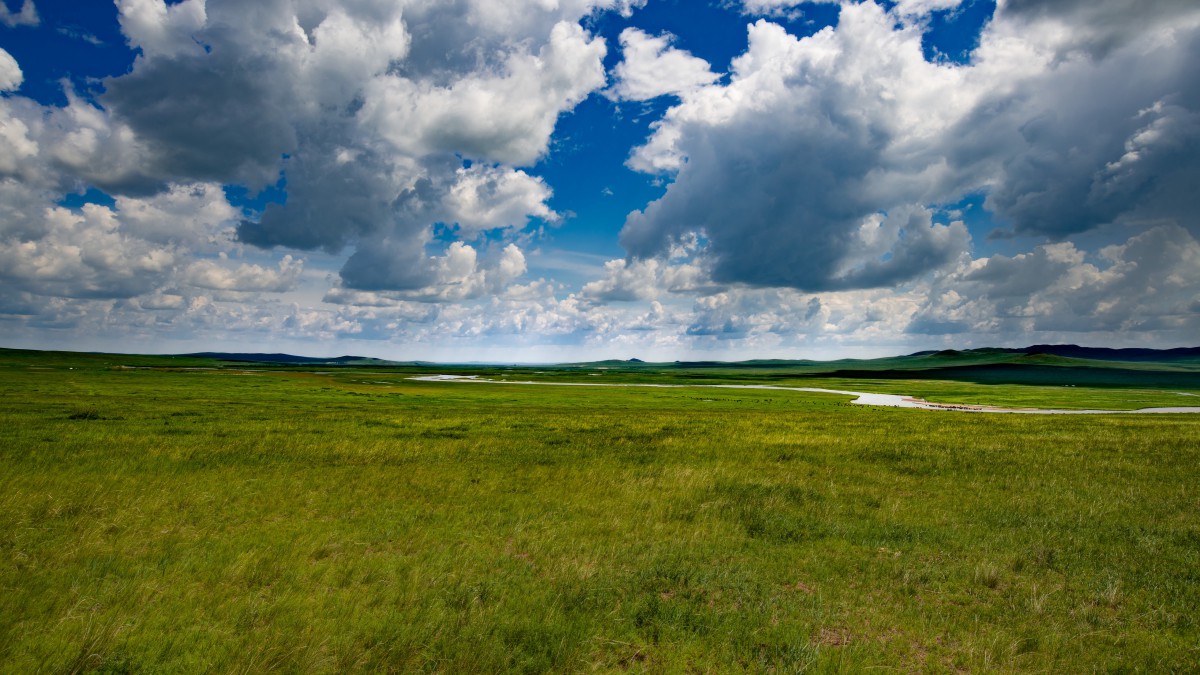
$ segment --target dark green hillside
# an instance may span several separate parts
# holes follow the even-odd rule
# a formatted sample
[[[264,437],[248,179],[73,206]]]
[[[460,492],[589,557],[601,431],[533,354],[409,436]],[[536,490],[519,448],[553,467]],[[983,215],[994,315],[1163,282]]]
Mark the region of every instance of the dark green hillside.
[[[34,368],[66,369],[73,368],[120,367],[187,368],[216,367],[220,363],[212,359],[178,355],[147,355],[10,349],[0,348],[0,366],[24,366]]]
[[[986,365],[955,366],[927,369],[861,370],[839,370],[821,375],[825,377],[856,379],[946,380],[989,384],[1013,384],[1047,386],[1059,386],[1167,388],[1200,389],[1200,371],[1184,371],[1062,365],[1046,365],[1023,363],[1002,363]]]
[[[375,366],[403,365],[397,362],[368,357],[346,355],[337,357],[307,357],[281,353],[239,353],[204,352],[183,355],[183,357],[232,362],[262,363],[292,365]]]

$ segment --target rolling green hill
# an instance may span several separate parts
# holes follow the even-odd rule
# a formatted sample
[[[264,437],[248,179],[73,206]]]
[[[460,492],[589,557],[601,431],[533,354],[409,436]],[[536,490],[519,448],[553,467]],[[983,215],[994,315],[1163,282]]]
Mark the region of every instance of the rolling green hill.
[[[1200,347],[1167,350],[1086,348],[1073,345],[1037,345],[1023,349],[993,348],[917,352],[909,355],[871,359],[847,359],[831,361],[789,360],[755,360],[739,362],[706,361],[658,363],[619,361],[566,364],[558,368],[573,370],[600,370],[630,373],[654,373],[662,377],[693,381],[706,381],[715,377],[757,381],[774,381],[809,378],[935,380],[996,384],[1017,384],[1063,386],[1181,388],[1200,389]]]
[[[358,356],[312,357],[290,355],[206,352],[178,355],[140,355],[58,352],[0,349],[0,363],[38,362],[51,357],[58,367],[106,365],[112,367],[191,368],[293,370],[317,367],[344,370],[367,369],[373,372],[419,373],[441,372],[468,373],[556,380],[601,373],[630,382],[717,382],[780,383],[810,379],[875,380],[916,380],[1048,386],[1123,387],[1200,390],[1200,347],[1165,350],[1088,348],[1071,345],[1037,345],[1021,349],[1004,348],[928,351],[893,357],[826,361],[765,359],[736,362],[704,361],[646,362],[637,359],[539,365],[437,364],[417,361],[403,362]]]

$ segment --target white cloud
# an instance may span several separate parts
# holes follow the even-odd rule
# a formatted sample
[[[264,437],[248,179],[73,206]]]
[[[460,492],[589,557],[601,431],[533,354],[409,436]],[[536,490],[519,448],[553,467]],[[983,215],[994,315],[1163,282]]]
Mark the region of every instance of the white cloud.
[[[158,292],[153,294],[141,297],[137,301],[138,308],[149,310],[166,310],[175,311],[184,309],[187,305],[187,299],[182,295],[174,293],[162,292]]]
[[[285,255],[274,269],[252,264],[244,263],[235,268],[231,268],[224,264],[226,258],[222,257],[220,262],[212,260],[198,260],[182,271],[181,281],[192,286],[208,289],[241,292],[266,292],[281,293],[294,289],[303,269],[304,261],[294,259],[289,255]]]
[[[545,45],[536,54],[520,49],[509,52],[497,72],[476,72],[457,79],[448,85],[396,77],[379,78],[368,84],[362,118],[377,129],[379,134],[401,153],[417,156],[438,152],[458,152],[475,160],[521,165],[532,164],[545,153],[558,116],[581,101],[590,92],[602,86],[605,80],[601,60],[607,50],[602,40],[589,37],[578,24],[562,22],[554,26]]]
[[[0,196],[4,197],[0,212],[0,275],[10,287],[37,296],[110,299],[123,299],[147,295],[146,305],[164,309],[162,298],[174,296],[163,289],[177,283],[218,290],[284,292],[294,287],[304,263],[285,255],[276,270],[245,263],[232,270],[210,260],[194,260],[199,252],[216,252],[223,258],[238,245],[232,240],[232,226],[239,212],[228,203],[220,186],[209,184],[172,185],[163,193],[146,197],[118,197],[113,207],[88,203],[77,210],[39,206],[46,197],[10,179],[0,183]]]
[[[281,327],[291,332],[320,340],[329,340],[362,332],[363,328],[359,322],[338,313],[304,309],[294,305],[291,315],[284,320]]]
[[[0,296],[0,314],[19,315],[59,334],[124,335],[126,348],[142,331],[162,337],[254,344],[269,337],[333,340],[351,337],[379,342],[368,353],[399,353],[405,358],[452,359],[466,346],[475,358],[554,360],[612,357],[621,358],[702,359],[782,356],[815,357],[901,353],[941,343],[958,347],[1050,341],[1085,341],[1091,344],[1128,344],[1132,335],[1143,345],[1175,345],[1195,334],[1200,313],[1192,291],[1200,281],[1200,245],[1184,231],[1165,227],[1132,237],[1123,244],[1090,253],[1066,243],[1048,245],[1022,257],[963,261],[954,271],[902,287],[810,294],[789,289],[707,288],[698,294],[663,294],[656,298],[602,304],[539,281],[495,294],[446,302],[502,265],[480,261],[480,255],[461,246],[433,259],[444,284],[410,292],[333,289],[326,298],[333,308],[282,303],[252,305],[230,301],[230,296],[197,294],[170,288],[128,301],[35,299],[10,290]],[[354,353],[358,347],[342,345],[339,350]]]
[[[294,27],[306,40],[313,43],[311,50],[301,50],[302,58],[299,67],[302,72],[301,84],[311,96],[310,113],[320,114],[317,105],[340,105],[358,95],[365,82],[386,72],[390,65],[401,61],[407,54],[412,41],[399,14],[388,17],[379,24],[356,19],[340,9],[333,9],[312,32],[311,36],[303,34],[299,26]]]
[[[412,255],[413,247],[407,243],[384,240],[369,247],[360,247],[342,271],[343,286],[326,294],[326,301],[372,304],[390,299],[429,302],[456,302],[502,293],[527,271],[524,253],[514,243],[481,257],[477,248],[460,241],[452,242],[440,256]]]
[[[531,216],[554,222],[558,217],[546,204],[552,193],[542,178],[530,176],[523,171],[474,164],[470,169],[458,169],[456,182],[451,186],[445,202],[449,221],[458,224],[464,237],[486,230],[509,227],[522,228]]]
[[[45,205],[49,197],[45,192],[13,178],[0,178],[0,240],[7,238],[28,240],[40,237],[45,233]]]
[[[756,15],[775,16],[781,15],[789,16],[804,4],[840,4],[838,0],[808,0],[801,2],[794,0],[742,0],[742,8],[744,13]],[[943,11],[955,8],[962,4],[962,0],[895,0],[892,11],[902,17],[920,17],[936,11]]]
[[[763,19],[749,27],[749,49],[734,61],[730,84],[709,86],[686,97],[658,123],[653,138],[634,153],[630,163],[636,168],[675,166],[678,172],[664,197],[628,217],[620,242],[636,258],[652,257],[665,252],[674,238],[700,231],[709,240],[715,281],[824,290],[895,284],[950,263],[967,250],[970,240],[962,224],[935,224],[919,209],[922,202],[947,197],[945,161],[928,147],[971,94],[962,92],[962,71],[925,61],[918,28],[895,28],[892,18],[872,3],[843,6],[838,29],[828,28],[801,40]],[[867,246],[862,233],[886,223]]]
[[[29,126],[21,119],[14,114],[7,100],[0,99],[0,176],[18,174],[26,161],[36,156],[39,148],[38,144],[31,138]]]
[[[111,113],[81,99],[69,88],[66,92],[68,104],[62,108],[33,106],[25,102],[16,110],[29,129],[39,149],[36,170],[43,180],[55,181],[63,192],[75,189],[79,182],[118,192],[125,190],[143,194],[164,187],[168,181],[153,174],[155,162],[149,150],[128,125],[113,119]]]
[[[743,13],[752,15],[773,16],[792,16],[797,10],[794,9],[803,3],[792,0],[742,0],[741,4]]]
[[[39,295],[71,297],[121,298],[134,296],[154,290],[169,276],[179,254],[173,247],[158,246],[130,237],[121,231],[117,214],[105,207],[87,204],[78,214],[62,208],[47,209],[44,218],[45,235],[32,241],[9,237],[0,241],[0,274],[7,285]]]
[[[240,241],[257,246],[329,251],[380,243],[396,256],[362,255],[378,263],[404,266],[423,257],[434,222],[455,222],[464,240],[494,228],[524,228],[530,219],[558,220],[546,202],[552,193],[543,180],[515,167],[537,163],[547,152],[558,117],[605,84],[604,40],[588,34],[578,22],[598,9],[628,13],[641,2],[625,0],[569,0],[498,3],[475,0],[441,3],[426,0],[246,3],[146,0],[119,0],[119,23],[130,45],[142,51],[129,74],[108,78],[97,103],[67,91],[67,106],[42,106],[20,96],[0,99],[0,175],[12,175],[45,191],[66,194],[93,185],[117,197],[127,232],[148,242],[171,242],[207,256],[228,245],[231,225]],[[287,183],[287,203],[269,202],[262,214],[217,214],[175,192],[183,185],[241,184],[252,192],[278,182],[282,171]],[[403,291],[439,283],[433,266],[418,263],[412,270],[372,274],[375,279],[392,278]],[[0,59],[0,79],[17,86],[20,70]],[[477,160],[471,169],[463,169],[463,158]]]
[[[14,91],[18,89],[22,83],[24,79],[23,73],[14,57],[8,52],[0,47],[0,92]]]
[[[134,128],[141,163],[161,173],[256,186],[273,183],[280,167],[286,172],[289,196],[286,204],[269,204],[260,219],[239,225],[240,239],[256,245],[339,251],[346,245],[423,246],[434,221],[458,222],[463,238],[499,227],[523,227],[531,216],[552,221],[557,216],[544,204],[551,191],[541,180],[511,167],[535,162],[546,153],[558,116],[604,83],[604,42],[587,34],[575,21],[595,8],[594,2],[531,3],[520,6],[470,2],[456,8],[422,1],[396,4],[348,3],[328,10],[299,4],[258,5],[198,4],[189,12],[143,0],[129,3],[127,32],[133,41],[170,58],[149,58],[130,75],[112,80],[105,101],[120,121]],[[182,26],[212,53],[155,49],[155,36]],[[402,265],[420,255],[420,250],[386,258],[366,252],[352,260]],[[416,279],[410,271],[393,275],[370,272],[375,279],[393,278],[405,288],[434,282],[432,278]],[[202,123],[179,124],[197,104],[221,111]],[[78,170],[100,164],[94,154],[76,151]],[[462,171],[459,156],[481,161]],[[422,264],[417,272],[433,273]]]
[[[902,16],[922,16],[937,11],[942,11],[958,7],[962,2],[962,0],[897,0],[894,11]]]
[[[1002,0],[998,5],[991,32],[1006,38],[1014,38],[1053,52],[1058,62],[1072,54],[1083,54],[1089,57],[1103,57],[1123,47],[1134,46],[1140,49],[1168,45],[1200,27],[1200,7],[1189,0],[1164,0],[1148,3],[1131,3],[1124,0],[1060,0],[1053,2],[1038,0]]]
[[[719,75],[712,73],[708,62],[670,45],[672,37],[668,34],[654,37],[636,28],[627,28],[619,35],[624,59],[612,70],[616,82],[608,93],[612,97],[626,100],[643,101],[670,94],[679,95],[696,90],[717,80]]]
[[[204,0],[188,0],[170,5],[161,0],[117,0],[118,18],[122,29],[131,47],[140,48],[145,58],[168,57],[184,54],[203,54],[204,48],[195,37],[204,26],[207,19]]]
[[[710,280],[710,271],[707,267],[708,261],[699,256],[693,259],[650,258],[646,259],[620,259],[607,261],[604,266],[604,277],[587,283],[580,290],[580,296],[587,300],[601,303],[656,299],[668,294],[690,294],[716,291],[717,287]]]
[[[1007,336],[1062,333],[1117,334],[1157,333],[1177,336],[1187,342],[1200,328],[1200,309],[1196,303],[1196,288],[1200,287],[1200,241],[1176,225],[1160,225],[1129,238],[1124,244],[1107,246],[1092,256],[1069,242],[1042,245],[1029,253],[1010,257],[998,256],[974,261],[935,283],[908,331],[918,333],[971,333]]]
[[[9,9],[6,2],[0,2],[0,22],[9,27],[26,26],[36,26],[41,22],[33,0],[24,0],[19,11],[14,13]]]
[[[629,216],[622,239],[630,258],[611,261],[578,286],[527,277],[531,219],[555,221],[550,186],[531,169],[551,153],[558,119],[605,85],[605,44],[579,23],[597,9],[628,12],[641,3],[612,0],[254,2],[121,0],[117,8],[127,40],[143,52],[127,75],[107,79],[96,103],[69,91],[67,106],[42,106],[16,93],[0,97],[0,307],[12,334],[165,335],[192,340],[351,336],[450,351],[455,343],[488,348],[618,349],[619,355],[804,351],[836,345],[899,345],[952,332],[965,344],[1073,334],[1112,340],[1124,331],[1161,342],[1195,335],[1200,158],[1200,8],[1178,0],[1140,5],[1115,0],[1003,1],[966,65],[928,63],[922,47],[927,14],[957,6],[953,0],[902,0],[887,11],[870,2],[841,4],[838,25],[801,39],[768,20],[753,24],[726,80],[663,35],[627,30],[609,96],[633,100],[679,97],[628,163],[669,182],[666,197]],[[1001,223],[1040,245],[1021,255],[973,260],[962,219],[939,207],[980,191]],[[272,186],[284,172],[288,199],[251,214],[230,206],[221,185]],[[91,185],[110,192],[117,203],[71,211],[55,204]],[[804,9],[797,2],[746,0],[746,11],[778,16]],[[0,53],[0,89],[16,91],[24,75]],[[1073,235],[1084,232],[1122,244],[1098,249]],[[435,221],[459,225],[434,237]]]
[[[1021,234],[1060,236],[1118,222],[1193,222],[1200,198],[1191,187],[1200,176],[1200,115],[1195,100],[1200,44],[1200,10],[1177,3],[1122,27],[1116,20],[1129,14],[1116,3],[1068,3],[1066,10],[1042,11],[1033,4],[1010,2],[986,28],[969,64],[930,63],[923,55],[923,22],[896,21],[898,14],[944,8],[951,3],[915,2],[885,11],[872,2],[842,4],[838,25],[800,39],[764,19],[750,26],[748,51],[734,60],[729,83],[704,86],[688,94],[655,123],[653,135],[630,155],[629,166],[640,171],[675,174],[665,196],[628,216],[620,242],[634,258],[652,258],[665,252],[673,239],[692,231],[707,236],[716,282],[791,287],[812,291],[893,285],[954,264],[971,246],[962,223],[934,223],[927,207],[955,201],[972,192],[986,192],[988,207]],[[1083,21],[1078,34],[1094,36],[1082,43],[1062,31],[1075,20]]]
[[[958,140],[948,152],[951,167],[970,173],[984,173],[989,189],[987,207],[1009,222],[1016,233],[1061,237],[1112,223],[1167,218],[1186,225],[1200,204],[1190,185],[1200,176],[1200,132],[1194,82],[1200,81],[1200,10],[1179,11],[1178,22],[1138,32],[1118,31],[1085,49],[1072,37],[1091,34],[1085,20],[1078,31],[1063,33],[1062,16],[1039,18],[1021,15],[994,22],[981,38],[975,75],[1005,84],[990,91],[947,133]],[[1143,20],[1130,17],[1127,25],[1136,26]],[[1073,19],[1087,19],[1089,9]],[[1046,32],[1045,42],[1032,41]]]
[[[242,213],[228,202],[221,186],[211,183],[171,184],[165,191],[149,197],[117,197],[116,209],[120,212],[124,230],[133,235],[159,244],[174,243],[186,245],[188,250],[196,253],[228,250],[234,243],[234,226]]]
[[[604,268],[605,276],[601,279],[587,283],[582,288],[581,294],[585,297],[602,301],[623,301],[651,299],[658,296],[657,286],[659,261],[655,259],[628,261],[620,259],[606,262]]]

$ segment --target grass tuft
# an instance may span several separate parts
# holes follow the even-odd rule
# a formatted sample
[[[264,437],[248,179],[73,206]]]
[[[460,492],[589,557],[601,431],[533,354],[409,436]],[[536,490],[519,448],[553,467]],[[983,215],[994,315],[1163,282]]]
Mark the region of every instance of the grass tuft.
[[[989,589],[995,589],[1000,585],[1001,577],[1001,572],[998,566],[989,562],[984,562],[976,566],[974,572],[974,579],[975,583]]]

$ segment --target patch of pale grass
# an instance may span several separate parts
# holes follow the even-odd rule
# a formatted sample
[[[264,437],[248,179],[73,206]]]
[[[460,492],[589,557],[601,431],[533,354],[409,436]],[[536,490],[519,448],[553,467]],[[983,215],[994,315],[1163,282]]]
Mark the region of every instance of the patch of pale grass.
[[[990,562],[981,562],[975,567],[974,574],[974,580],[976,584],[983,586],[989,589],[995,589],[1000,585],[1001,577],[1001,572],[1000,567]]]

